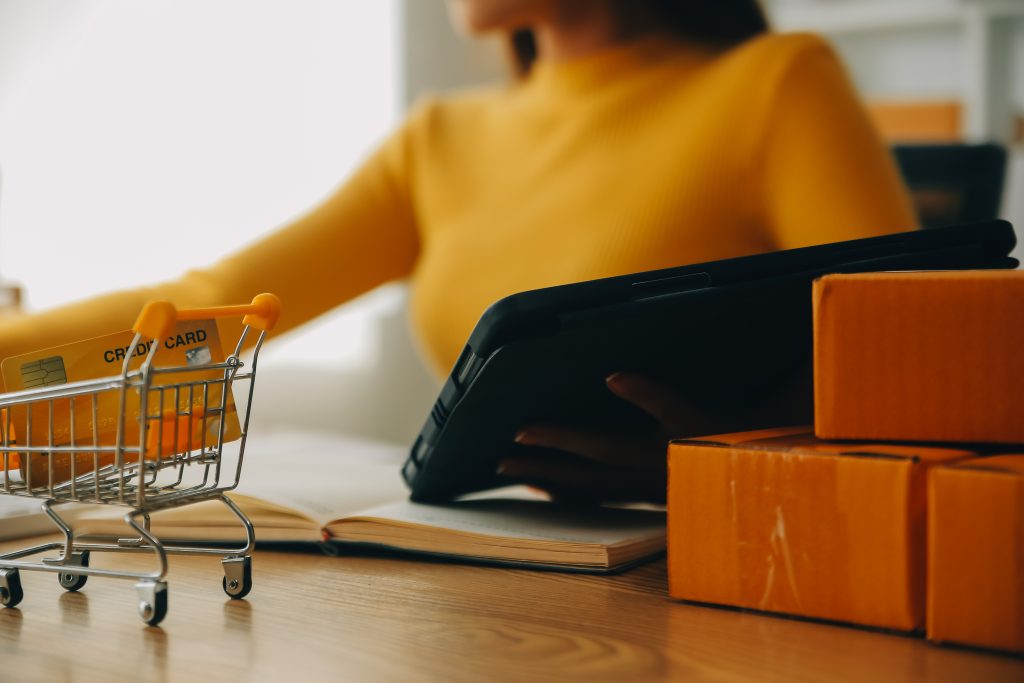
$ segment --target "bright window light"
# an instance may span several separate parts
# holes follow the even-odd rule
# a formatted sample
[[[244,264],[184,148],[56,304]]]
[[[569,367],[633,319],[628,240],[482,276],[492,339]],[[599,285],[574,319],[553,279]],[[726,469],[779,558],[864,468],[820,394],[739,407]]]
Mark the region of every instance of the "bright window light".
[[[29,309],[38,310],[106,291],[172,278],[189,268],[203,265],[302,213],[333,189],[393,126],[397,116],[395,2],[333,0],[4,0],[0,10],[0,276],[24,285]],[[303,344],[300,335],[285,339],[280,351],[301,361],[314,349],[317,362],[329,347],[335,365],[365,355],[373,340],[364,320],[373,313],[365,306],[320,323],[316,332],[329,338]]]

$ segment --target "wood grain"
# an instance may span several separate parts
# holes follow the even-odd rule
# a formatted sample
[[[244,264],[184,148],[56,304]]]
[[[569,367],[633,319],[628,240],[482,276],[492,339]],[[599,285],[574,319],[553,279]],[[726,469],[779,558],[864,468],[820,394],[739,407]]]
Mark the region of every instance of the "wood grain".
[[[254,561],[255,590],[246,601],[229,601],[220,590],[221,568],[216,558],[171,557],[169,615],[160,628],[146,628],[136,615],[132,582],[92,577],[80,594],[63,593],[54,575],[22,572],[26,598],[18,609],[0,609],[0,681],[172,681],[465,680],[626,680],[803,681],[1024,680],[1024,660],[969,650],[936,647],[914,638],[674,602],[667,598],[664,561],[612,577],[583,576],[442,563],[389,556],[352,555],[333,558],[314,552],[260,551]],[[145,557],[93,555],[93,566],[145,567]],[[25,543],[0,543],[0,553]]]

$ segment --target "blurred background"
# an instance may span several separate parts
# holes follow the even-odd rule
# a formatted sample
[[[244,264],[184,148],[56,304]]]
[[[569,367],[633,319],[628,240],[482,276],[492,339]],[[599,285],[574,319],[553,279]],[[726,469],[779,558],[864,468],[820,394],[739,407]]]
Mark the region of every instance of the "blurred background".
[[[0,0],[0,294],[0,306],[39,310],[104,291],[172,278],[187,268],[203,265],[303,212],[331,191],[401,118],[421,94],[509,78],[500,41],[469,41],[452,32],[441,0]],[[926,223],[941,224],[957,217],[1005,217],[1024,229],[1024,0],[765,0],[775,30],[808,30],[824,34],[837,46],[904,171]],[[409,444],[427,415],[438,385],[421,364],[406,325],[404,287],[396,283],[382,288],[267,346],[256,410],[259,422],[336,430]]]

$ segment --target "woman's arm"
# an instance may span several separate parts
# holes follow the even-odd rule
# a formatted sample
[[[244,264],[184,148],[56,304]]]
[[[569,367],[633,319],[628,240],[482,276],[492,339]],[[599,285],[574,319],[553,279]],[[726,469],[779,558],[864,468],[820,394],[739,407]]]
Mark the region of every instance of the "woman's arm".
[[[768,94],[770,101],[756,145],[752,172],[759,185],[760,215],[778,250],[916,229],[917,223],[908,194],[888,148],[879,136],[836,54],[822,39],[811,35],[785,36],[790,45]]]
[[[277,333],[293,328],[382,283],[409,275],[418,255],[419,241],[408,179],[410,171],[409,128],[408,122],[370,156],[352,177],[315,209],[288,225],[208,267],[190,271],[174,281],[100,296],[44,312],[0,320],[0,359],[28,351],[128,329],[146,300],[165,299],[180,307],[246,303],[258,292],[271,291],[280,297],[284,306]],[[224,330],[224,339],[231,339],[237,329]]]

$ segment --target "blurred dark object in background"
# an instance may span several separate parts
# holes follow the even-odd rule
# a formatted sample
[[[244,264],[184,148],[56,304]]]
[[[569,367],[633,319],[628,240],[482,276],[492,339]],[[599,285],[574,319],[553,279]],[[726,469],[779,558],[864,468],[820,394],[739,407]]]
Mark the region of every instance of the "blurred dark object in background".
[[[910,144],[892,146],[893,153],[903,177],[909,188],[922,228],[933,228],[993,219],[998,216],[1004,184],[1007,160],[1006,150],[998,144]]]

